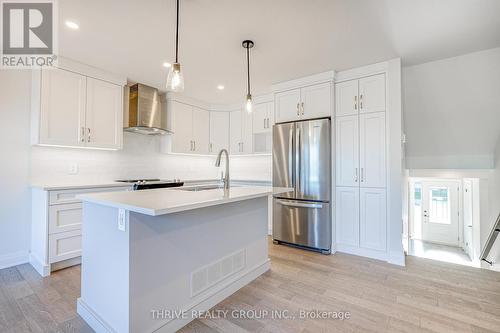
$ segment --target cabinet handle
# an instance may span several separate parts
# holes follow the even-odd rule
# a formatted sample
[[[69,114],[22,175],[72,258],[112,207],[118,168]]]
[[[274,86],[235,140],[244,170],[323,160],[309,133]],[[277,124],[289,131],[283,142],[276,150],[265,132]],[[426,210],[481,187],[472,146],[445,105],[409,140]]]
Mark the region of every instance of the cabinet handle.
[[[210,152],[213,152],[213,145],[214,144],[210,143],[210,149],[209,147]]]
[[[244,145],[243,147],[244,143],[242,141],[241,144],[241,152],[243,152],[244,148],[243,149]]]
[[[266,118],[264,118],[263,122],[264,120],[264,125],[263,125],[265,130],[266,126]]]
[[[302,115],[304,115],[304,102],[301,103]]]
[[[354,110],[357,110],[357,96],[354,96]]]
[[[193,151],[193,142],[194,141],[190,140],[190,151]]]
[[[355,182],[358,182],[358,168],[355,168],[355,172],[354,179]]]
[[[270,121],[268,117],[267,119],[267,127],[269,130],[270,126]]]
[[[196,141],[193,141],[193,145],[194,149],[192,150],[196,151]]]
[[[361,182],[364,182],[364,168],[361,168]]]
[[[91,141],[91,130],[92,129],[88,128],[88,135],[87,142],[90,143]]]
[[[298,117],[300,114],[299,108],[300,104],[301,103],[297,103],[296,107],[297,115]]]
[[[85,128],[83,127],[81,127],[80,138],[80,140],[83,144],[85,141]]]
[[[360,110],[363,109],[363,100],[362,102],[363,98],[363,94],[361,94],[359,98]]]

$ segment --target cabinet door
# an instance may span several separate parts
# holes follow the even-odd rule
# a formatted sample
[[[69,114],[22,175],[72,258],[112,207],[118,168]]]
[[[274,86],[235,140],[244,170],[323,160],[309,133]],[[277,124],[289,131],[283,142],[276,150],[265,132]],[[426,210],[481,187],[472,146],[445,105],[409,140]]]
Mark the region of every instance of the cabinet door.
[[[210,133],[209,135],[210,123],[210,116],[209,111],[204,110],[193,106],[192,112],[193,122],[193,130],[194,152],[201,154],[209,154],[209,141]]]
[[[306,119],[318,118],[323,117],[327,117],[331,116],[332,105],[331,102],[332,98],[331,97],[332,88],[330,83],[323,83],[325,84],[320,84],[302,88],[301,91],[301,118]]]
[[[358,99],[358,80],[352,80],[350,81],[342,82],[335,85],[335,112],[336,116],[354,115],[358,114],[358,106],[359,108]]]
[[[360,188],[360,247],[373,250],[386,251],[386,195],[384,189]]]
[[[382,188],[386,186],[386,156],[385,151],[386,147],[385,140],[385,112],[379,112],[375,113],[365,114],[360,115],[360,136],[360,186],[365,187],[380,187]]]
[[[351,187],[336,187],[336,237],[337,243],[352,246],[359,246],[359,188]]]
[[[40,131],[39,144],[71,146],[83,146],[85,137],[85,114],[86,92],[86,77],[75,73],[59,69],[52,69],[48,70],[42,70],[41,77],[41,98],[40,121]]]
[[[216,154],[222,149],[229,149],[229,112],[210,112],[210,146],[209,144],[210,153]]]
[[[192,111],[192,107],[188,105],[179,102],[171,101],[170,108],[169,112],[171,113],[172,129],[174,133],[172,136],[172,152],[177,153],[192,153],[193,151],[192,127],[193,123]]]
[[[268,104],[266,103],[261,103],[263,104],[258,104],[254,106],[253,113],[253,133],[263,133],[268,131],[267,127],[268,115]]]
[[[234,111],[230,113],[230,143],[229,141],[230,149],[230,154],[242,154],[242,111]]]
[[[87,94],[86,117],[86,146],[102,148],[120,148],[121,144],[123,129],[123,89],[121,86],[100,80],[91,78],[87,78]]]
[[[253,117],[252,113],[249,113],[245,111],[241,111],[242,117],[242,141],[242,147],[241,149],[243,154],[252,154],[253,152]]]
[[[272,133],[272,129],[274,124],[275,124],[275,106],[273,102],[268,102],[270,103],[267,103],[268,114],[267,125],[267,130],[271,133]]]
[[[374,112],[385,111],[386,105],[385,77],[383,73],[378,75],[372,76],[360,79],[359,82],[359,111],[363,113],[370,112]]]
[[[276,122],[283,122],[297,120],[299,117],[299,111],[301,99],[300,98],[300,89],[296,89],[292,90],[278,93],[275,96],[275,104]]]
[[[336,186],[359,186],[359,139],[358,116],[345,116],[343,117],[336,117]]]

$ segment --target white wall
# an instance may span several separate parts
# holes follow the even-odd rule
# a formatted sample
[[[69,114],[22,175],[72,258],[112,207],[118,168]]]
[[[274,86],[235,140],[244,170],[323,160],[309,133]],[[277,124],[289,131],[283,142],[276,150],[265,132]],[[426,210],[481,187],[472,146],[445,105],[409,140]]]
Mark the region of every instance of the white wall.
[[[160,153],[160,138],[128,133],[124,133],[124,149],[120,151],[111,151],[42,147],[30,147],[30,113],[31,75],[29,71],[0,70],[0,122],[3,126],[0,132],[0,153],[2,157],[0,164],[0,172],[3,189],[0,193],[0,268],[26,261],[29,248],[31,213],[30,183],[55,184],[78,183],[91,183],[126,178],[157,177],[167,179],[198,180],[215,179],[219,178],[221,169],[214,166],[215,156],[194,156],[168,155]],[[242,156],[231,158],[231,178],[237,180],[271,180],[271,156]],[[69,175],[69,166],[76,163],[78,167],[78,175]]]
[[[496,156],[495,168],[492,172],[490,182],[489,206],[490,208],[488,232],[490,231],[497,218],[500,213],[500,136],[499,138],[495,152]],[[500,270],[500,237],[498,237],[493,249],[492,248],[491,256],[496,264],[495,267],[496,270]]]
[[[495,147],[500,129],[500,100],[497,95],[500,90],[500,47],[446,59],[403,68],[403,79],[405,130],[407,139],[406,150],[408,168],[429,169],[461,169],[493,168]]]

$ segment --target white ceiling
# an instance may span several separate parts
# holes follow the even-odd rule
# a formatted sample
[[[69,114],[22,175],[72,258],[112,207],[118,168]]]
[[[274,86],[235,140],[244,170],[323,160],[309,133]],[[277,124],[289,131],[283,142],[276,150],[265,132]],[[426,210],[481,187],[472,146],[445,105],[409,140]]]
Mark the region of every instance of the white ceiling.
[[[500,0],[262,0],[181,0],[180,59],[185,75],[186,95],[212,103],[231,103],[241,101],[245,94],[245,54],[240,41],[250,38],[256,42],[251,54],[253,94],[267,93],[272,83],[332,69],[341,70],[398,57],[402,58],[406,66],[494,47],[500,44]],[[127,75],[129,79],[162,88],[168,71],[161,66],[164,61],[174,62],[175,0],[59,0],[60,17],[59,53],[64,56],[118,73]],[[80,30],[74,31],[64,27],[64,21],[70,19],[80,24]],[[219,83],[227,88],[223,91],[215,89]]]

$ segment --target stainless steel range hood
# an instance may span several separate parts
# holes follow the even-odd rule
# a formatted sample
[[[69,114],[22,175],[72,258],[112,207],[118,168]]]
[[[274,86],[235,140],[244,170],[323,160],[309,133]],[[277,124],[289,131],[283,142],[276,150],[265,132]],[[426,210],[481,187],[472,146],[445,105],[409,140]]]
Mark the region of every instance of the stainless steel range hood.
[[[171,133],[167,126],[167,119],[166,114],[162,114],[162,105],[159,93],[157,89],[138,83],[128,87],[126,89],[124,120],[124,130],[130,132],[151,135],[157,135]]]

